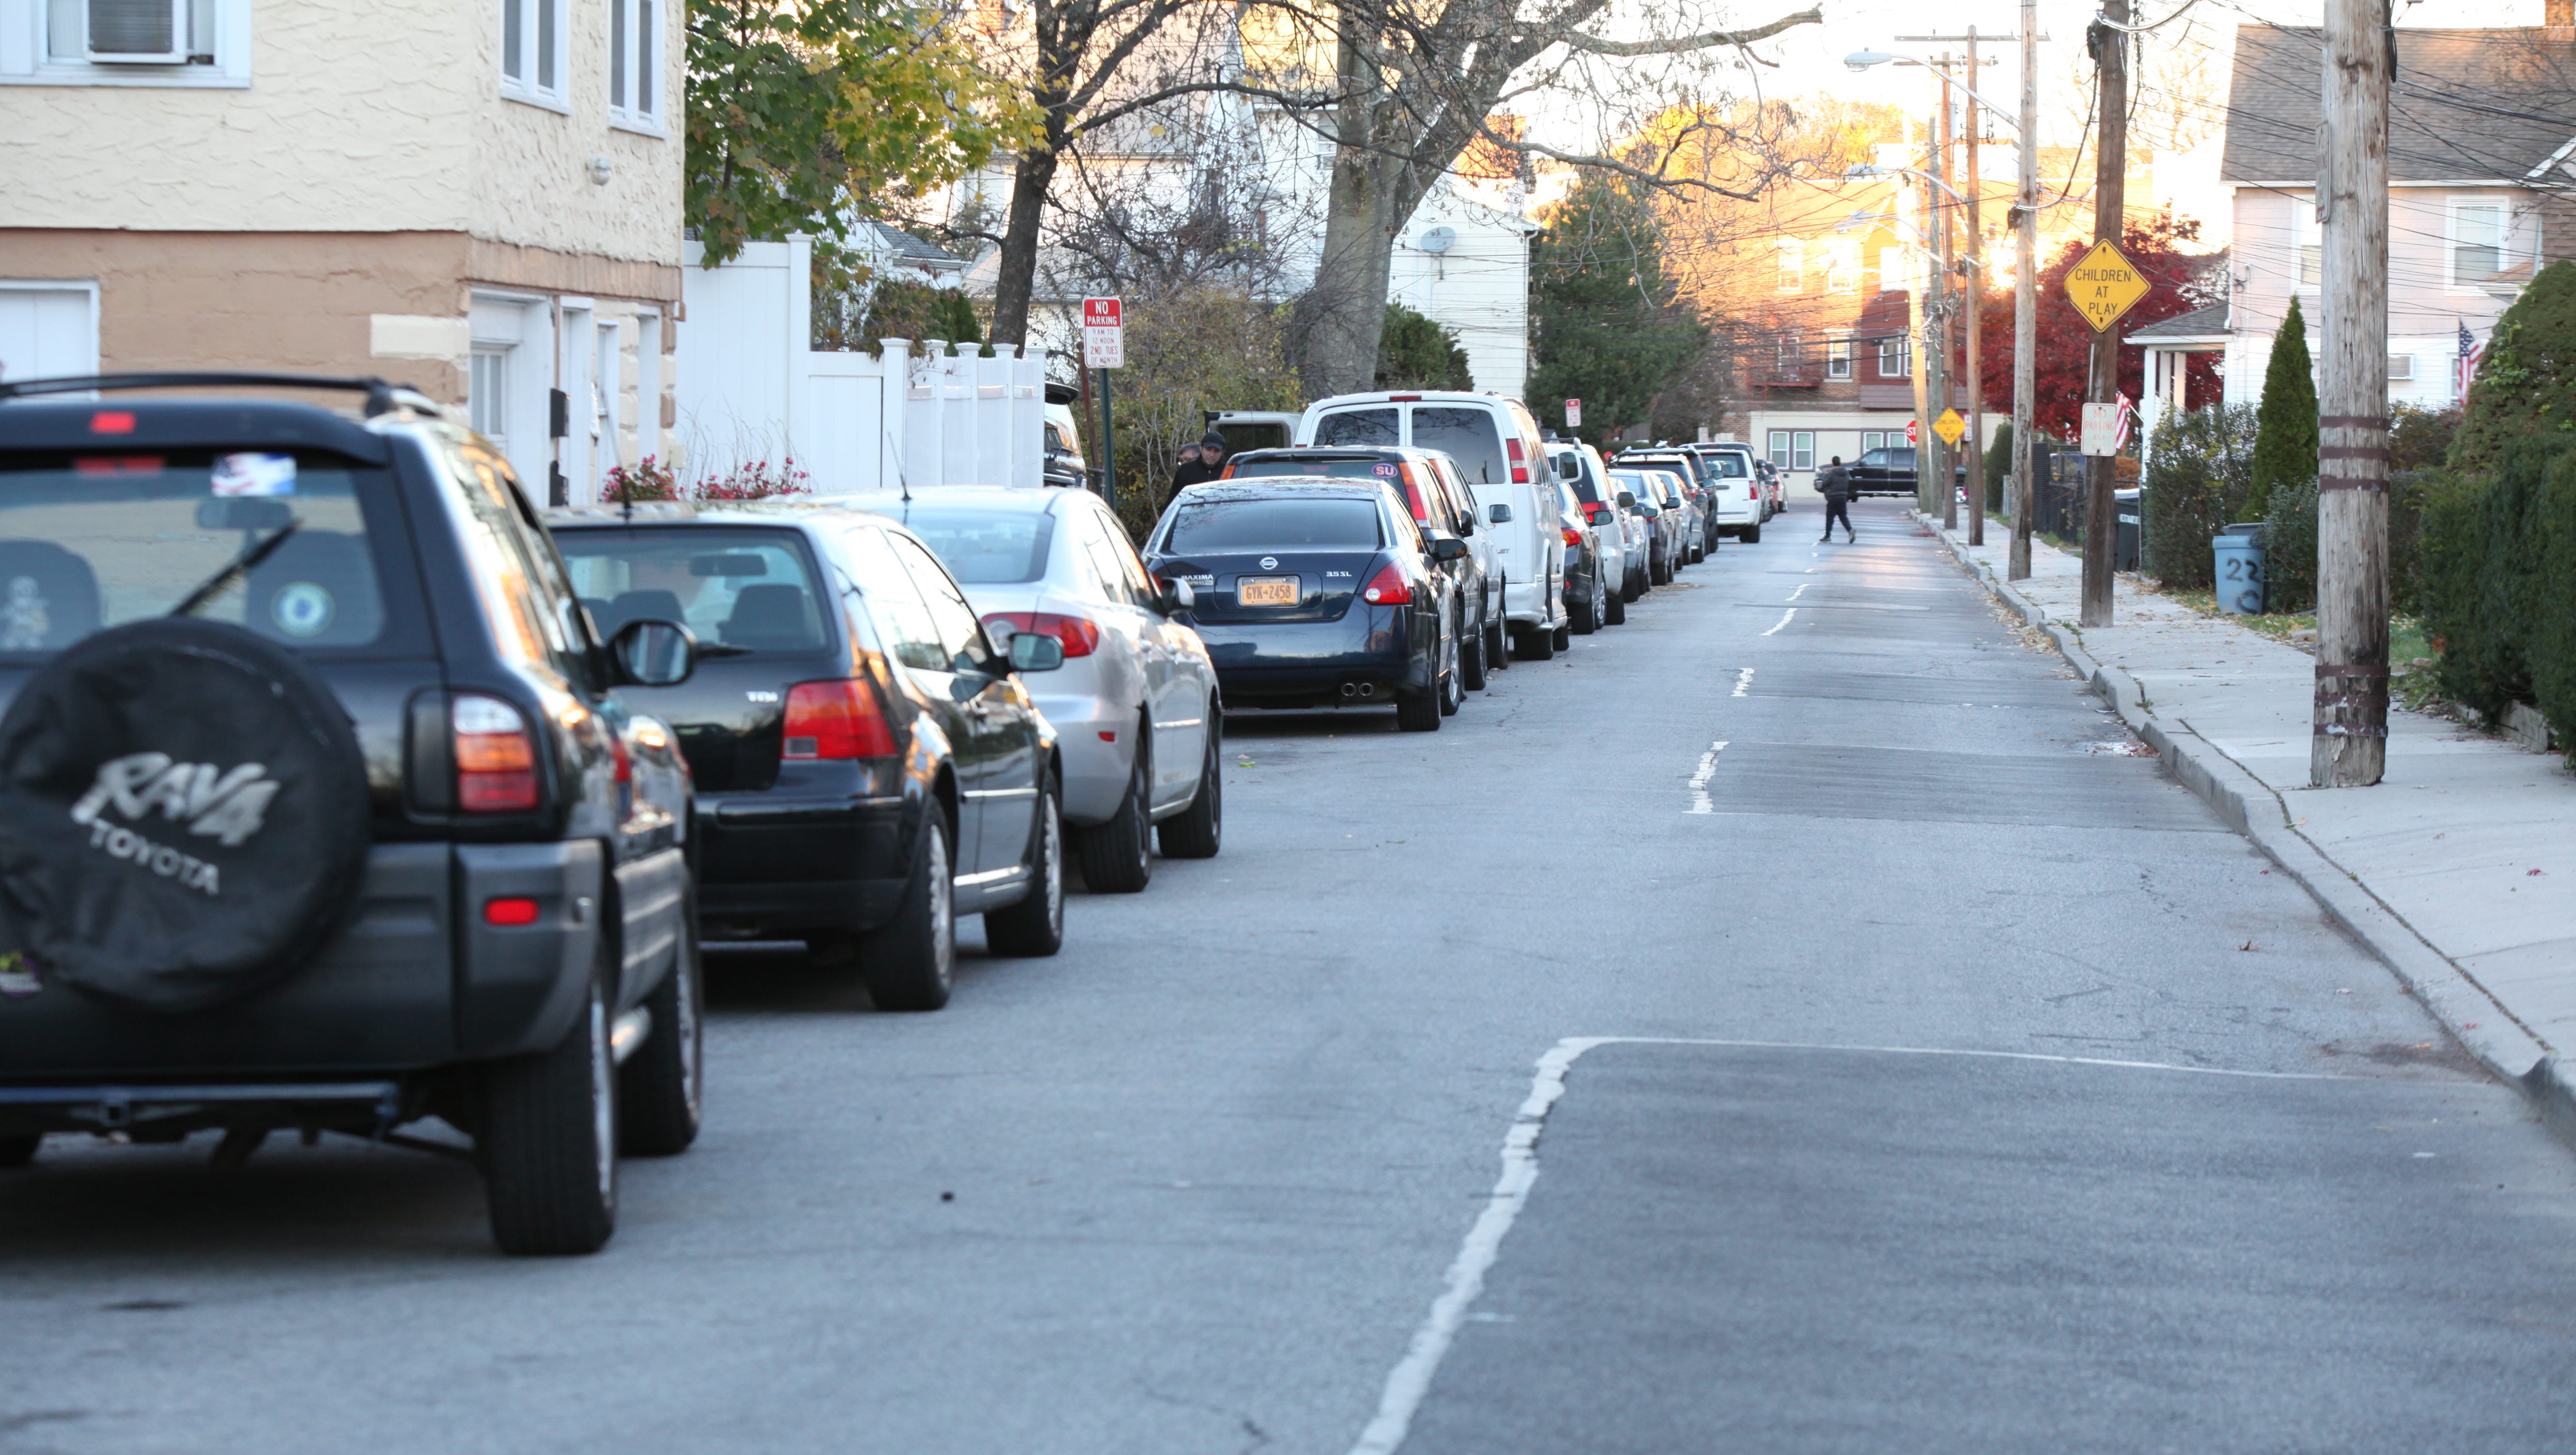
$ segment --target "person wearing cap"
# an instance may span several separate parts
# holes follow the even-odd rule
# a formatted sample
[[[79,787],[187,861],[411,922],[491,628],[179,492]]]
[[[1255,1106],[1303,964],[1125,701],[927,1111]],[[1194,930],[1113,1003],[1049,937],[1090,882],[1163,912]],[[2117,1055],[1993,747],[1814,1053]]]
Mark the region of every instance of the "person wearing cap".
[[[1165,503],[1187,486],[1220,478],[1220,465],[1225,453],[1225,441],[1218,432],[1210,430],[1197,441],[1184,442],[1179,451],[1179,459]]]

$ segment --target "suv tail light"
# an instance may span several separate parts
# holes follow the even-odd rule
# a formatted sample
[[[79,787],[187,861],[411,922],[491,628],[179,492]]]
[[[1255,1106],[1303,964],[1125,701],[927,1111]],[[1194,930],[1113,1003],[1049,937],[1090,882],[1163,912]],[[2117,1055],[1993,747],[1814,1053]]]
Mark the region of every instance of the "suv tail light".
[[[1606,502],[1590,502],[1582,505],[1582,513],[1587,520],[1597,524],[1608,517],[1610,508]]]
[[[1374,604],[1409,604],[1412,599],[1410,585],[1394,564],[1390,563],[1381,568],[1371,579],[1362,593],[1363,599]]]
[[[897,751],[887,722],[870,684],[856,679],[832,679],[798,684],[790,690],[785,710],[782,757],[787,760],[840,760],[893,755]]]
[[[1043,612],[993,612],[982,618],[987,624],[1002,623],[1011,626],[1015,632],[1037,632],[1057,637],[1067,658],[1087,656],[1097,649],[1101,636],[1099,625],[1084,616]]]
[[[1569,546],[1579,546],[1581,542],[1581,534],[1573,527],[1561,527],[1561,533],[1564,543]]]
[[[1511,483],[1528,483],[1530,478],[1522,441],[1517,436],[1506,439]]]
[[[456,773],[456,803],[465,813],[511,813],[533,811],[540,803],[535,742],[526,719],[516,707],[501,699],[475,694],[459,694],[451,704],[452,747]]]

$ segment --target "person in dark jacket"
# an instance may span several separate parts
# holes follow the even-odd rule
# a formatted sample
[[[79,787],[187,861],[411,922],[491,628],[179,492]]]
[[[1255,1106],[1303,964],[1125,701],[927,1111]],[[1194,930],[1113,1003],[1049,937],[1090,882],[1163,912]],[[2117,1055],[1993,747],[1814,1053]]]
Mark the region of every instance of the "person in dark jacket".
[[[1815,487],[1824,494],[1827,511],[1827,520],[1819,543],[1829,543],[1835,521],[1840,520],[1846,532],[1847,543],[1857,542],[1848,511],[1848,504],[1853,492],[1850,474],[1837,455],[1816,476]]]
[[[1179,459],[1165,503],[1187,486],[1220,479],[1222,459],[1225,453],[1225,440],[1216,432],[1210,429],[1199,441],[1184,443],[1179,452]]]

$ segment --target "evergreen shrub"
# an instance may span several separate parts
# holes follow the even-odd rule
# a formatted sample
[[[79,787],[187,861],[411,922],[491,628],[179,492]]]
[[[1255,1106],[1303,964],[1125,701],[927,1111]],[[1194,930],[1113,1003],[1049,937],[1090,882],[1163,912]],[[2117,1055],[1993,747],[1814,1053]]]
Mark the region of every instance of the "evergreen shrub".
[[[2145,570],[2171,587],[2206,590],[2214,587],[2214,563],[2211,539],[2226,525],[2244,518],[2256,428],[2256,410],[2246,405],[2213,405],[2193,412],[2168,411],[2160,421],[2149,447],[2149,462],[2141,480]]]

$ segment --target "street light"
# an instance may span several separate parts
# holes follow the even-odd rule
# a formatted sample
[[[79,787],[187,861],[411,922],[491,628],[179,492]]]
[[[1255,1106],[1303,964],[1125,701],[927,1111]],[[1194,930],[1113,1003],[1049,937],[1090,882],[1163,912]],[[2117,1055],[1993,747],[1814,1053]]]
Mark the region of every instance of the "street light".
[[[1945,192],[1955,200],[1964,203],[1969,199],[1930,173],[1919,169],[1904,167],[1893,167],[1868,164],[1856,164],[1847,169],[1846,177],[1865,178],[1889,175],[1906,175],[1918,178]]]

